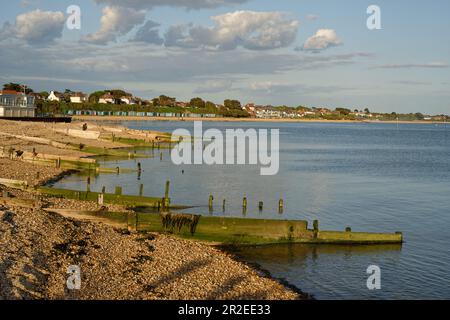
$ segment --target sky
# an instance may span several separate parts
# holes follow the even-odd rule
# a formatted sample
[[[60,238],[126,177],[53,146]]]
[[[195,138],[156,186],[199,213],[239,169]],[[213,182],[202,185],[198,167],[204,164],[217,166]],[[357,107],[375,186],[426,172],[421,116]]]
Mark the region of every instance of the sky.
[[[0,83],[16,82],[26,84],[36,91],[61,91],[68,89],[87,92],[108,89],[122,89],[147,99],[163,94],[176,97],[180,102],[198,96],[219,103],[228,98],[238,99],[243,103],[320,107],[360,109],[368,108],[372,111],[405,113],[450,114],[450,0],[425,1],[339,0],[107,0],[18,0],[3,3],[0,15]],[[366,10],[371,4],[380,7],[380,29],[371,30],[366,26],[369,15]],[[80,8],[80,29],[69,28],[66,21],[74,22],[67,10],[73,4]]]

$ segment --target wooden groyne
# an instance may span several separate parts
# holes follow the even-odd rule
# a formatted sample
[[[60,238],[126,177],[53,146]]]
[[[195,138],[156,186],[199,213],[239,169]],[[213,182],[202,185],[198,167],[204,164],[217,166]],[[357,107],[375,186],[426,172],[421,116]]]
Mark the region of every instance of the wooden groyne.
[[[138,221],[139,219],[138,231],[168,232],[169,231],[182,237],[219,243],[224,244],[249,244],[253,245],[283,243],[339,244],[398,244],[403,242],[403,236],[401,232],[393,233],[381,233],[353,232],[348,227],[346,231],[328,231],[319,229],[318,224],[312,228],[308,228],[308,222],[303,220],[283,220],[219,217],[201,216],[198,221],[195,232],[193,235],[189,226],[184,226],[178,231],[177,229],[169,230],[163,226],[162,219],[159,214],[139,214]],[[172,214],[175,218],[178,214]]]

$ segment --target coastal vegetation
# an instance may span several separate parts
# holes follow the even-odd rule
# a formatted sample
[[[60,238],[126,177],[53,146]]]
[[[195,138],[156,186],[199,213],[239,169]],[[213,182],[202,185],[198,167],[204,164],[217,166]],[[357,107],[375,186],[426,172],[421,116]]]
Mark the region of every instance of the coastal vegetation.
[[[296,106],[274,105],[257,106],[251,103],[244,105],[237,99],[225,99],[223,104],[217,104],[199,97],[194,97],[187,102],[177,101],[177,98],[165,95],[161,95],[150,100],[133,97],[133,94],[124,90],[116,89],[104,90],[92,92],[85,100],[72,101],[71,97],[84,94],[67,89],[61,93],[56,93],[60,100],[48,100],[49,95],[48,91],[36,92],[24,85],[16,83],[8,83],[3,86],[4,90],[12,90],[34,95],[36,100],[37,114],[43,116],[67,115],[71,112],[80,112],[88,115],[93,112],[117,113],[122,112],[147,113],[181,115],[189,114],[198,115],[214,115],[218,117],[243,118],[255,117],[260,118],[300,118],[308,120],[353,121],[360,121],[364,120],[377,121],[450,121],[450,116],[445,114],[427,115],[420,113],[373,112],[367,107],[338,106],[333,109],[325,106],[315,107],[300,105]],[[108,102],[102,101],[106,97]]]

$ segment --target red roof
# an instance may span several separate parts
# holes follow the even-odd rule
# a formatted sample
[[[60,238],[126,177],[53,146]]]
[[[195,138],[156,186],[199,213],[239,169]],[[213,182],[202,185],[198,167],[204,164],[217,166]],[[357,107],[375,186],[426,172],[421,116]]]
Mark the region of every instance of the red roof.
[[[16,90],[2,90],[1,92],[2,96],[3,94],[7,95],[5,94],[14,95],[19,95],[23,94],[23,93],[15,91]]]

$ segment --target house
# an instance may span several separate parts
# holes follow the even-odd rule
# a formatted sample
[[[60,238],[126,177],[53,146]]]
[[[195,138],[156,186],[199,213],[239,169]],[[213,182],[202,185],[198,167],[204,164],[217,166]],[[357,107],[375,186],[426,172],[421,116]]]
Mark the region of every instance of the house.
[[[186,102],[177,101],[176,103],[175,101],[175,105],[178,107],[182,108],[186,108],[188,105],[188,103]]]
[[[257,118],[281,118],[282,116],[282,112],[276,108],[272,106],[267,106],[261,107],[259,106],[254,108],[256,115]]]
[[[35,111],[36,109],[35,104],[35,100],[34,96],[11,90],[2,90],[0,93],[0,117],[35,117]]]
[[[88,101],[87,95],[81,92],[75,92],[77,93],[72,93],[70,96],[70,102],[73,103],[83,103]]]
[[[58,101],[58,102],[62,100],[63,99],[63,95],[59,93],[52,91],[51,92],[47,98],[47,100],[52,101]]]
[[[124,96],[120,98],[121,103],[123,103],[129,105],[136,104],[136,102],[133,98],[132,96]]]
[[[116,103],[116,99],[111,94],[107,93],[108,94],[105,94],[100,97],[98,102],[101,104],[114,104]]]

